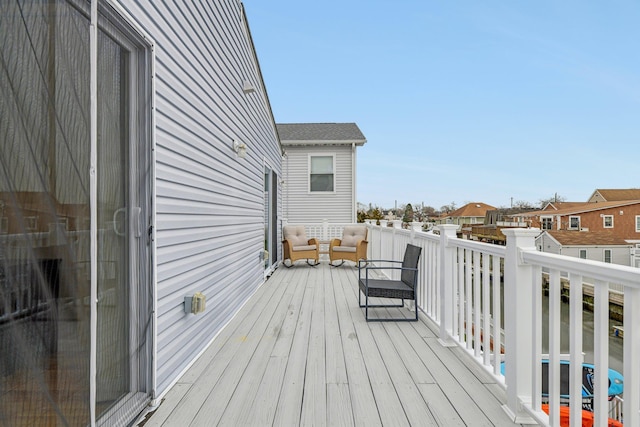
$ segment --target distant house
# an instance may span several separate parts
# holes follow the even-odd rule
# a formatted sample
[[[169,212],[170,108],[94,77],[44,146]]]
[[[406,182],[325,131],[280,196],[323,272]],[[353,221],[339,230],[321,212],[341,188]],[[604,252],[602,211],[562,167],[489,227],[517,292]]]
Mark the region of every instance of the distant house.
[[[540,251],[611,263],[622,265],[634,265],[634,260],[632,259],[631,252],[633,245],[609,231],[598,231],[580,232],[565,230],[546,230],[541,235],[536,238],[536,245]]]
[[[357,149],[366,143],[365,137],[355,123],[295,123],[293,124],[277,124],[278,133],[285,153],[283,160],[283,216],[290,223],[318,223],[325,219],[332,223],[355,223],[357,216],[356,183]]]
[[[546,234],[545,243],[538,246],[544,250],[551,250],[556,246],[564,243],[571,242],[573,247],[586,252],[589,259],[609,260],[624,265],[640,266],[640,199],[628,200],[604,200],[604,196],[615,199],[620,197],[639,196],[634,190],[597,190],[588,202],[567,202],[555,204],[548,204],[543,210],[522,214],[531,225],[544,231],[563,232],[562,234]],[[618,248],[602,253],[603,240]],[[591,249],[587,249],[588,242],[592,240]],[[627,245],[628,249],[624,249],[619,245]],[[554,243],[550,238],[556,239],[558,243]],[[626,250],[627,254],[622,254]],[[621,260],[625,262],[616,262]]]
[[[516,207],[517,208],[502,208],[491,210],[487,210],[484,220],[482,224],[471,224],[463,227],[462,234],[468,238],[485,242],[499,244],[506,244],[506,236],[502,233],[502,229],[507,228],[529,228],[531,224],[520,216],[524,213],[532,211],[532,209]]]
[[[531,212],[522,214],[522,217],[531,222],[531,226],[546,230],[595,231],[610,231],[614,235],[631,243],[640,243],[640,200],[625,200],[623,201],[611,201],[576,203],[566,207],[560,205],[560,209],[551,209],[547,207],[545,210]]]
[[[436,224],[455,224],[459,225],[468,224],[482,224],[485,218],[486,212],[491,210],[495,210],[496,208],[490,205],[480,202],[471,202],[451,212],[442,215],[435,220]]]

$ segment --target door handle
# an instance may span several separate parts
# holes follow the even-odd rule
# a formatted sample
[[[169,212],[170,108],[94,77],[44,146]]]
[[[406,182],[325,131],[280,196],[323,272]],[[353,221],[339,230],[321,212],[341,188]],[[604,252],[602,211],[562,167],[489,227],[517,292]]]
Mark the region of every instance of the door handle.
[[[134,237],[139,238],[141,235],[142,226],[141,228],[141,214],[142,210],[141,207],[132,207],[130,213],[131,217],[130,217],[133,227],[133,233]],[[126,235],[126,231],[120,231],[118,227],[117,216],[121,213],[126,214],[128,208],[124,207],[116,210],[113,215],[113,227],[114,233],[118,236],[122,237]]]
[[[126,207],[124,207],[116,210],[113,215],[113,227],[114,233],[118,236],[125,236],[126,232],[124,231],[121,232],[118,228],[118,224],[117,217],[120,213],[122,213],[126,214]],[[126,223],[125,221],[125,225],[126,227]]]

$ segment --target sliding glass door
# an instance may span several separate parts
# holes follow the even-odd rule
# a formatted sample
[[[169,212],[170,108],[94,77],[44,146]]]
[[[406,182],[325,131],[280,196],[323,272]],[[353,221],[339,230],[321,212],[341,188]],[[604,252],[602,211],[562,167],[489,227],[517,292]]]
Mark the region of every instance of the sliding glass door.
[[[101,3],[97,49],[97,168],[91,169],[89,3],[78,1],[7,0],[0,3],[0,196],[0,389],[4,393],[0,405],[0,419],[11,425],[86,425],[91,419],[92,406],[99,424],[111,425],[144,405],[150,390],[150,318],[151,314],[150,243],[148,232],[151,214],[150,53],[132,28],[105,4]],[[97,304],[91,304],[91,268],[97,269]],[[90,231],[92,209],[96,210],[97,235],[92,239]],[[91,174],[95,174],[98,187],[94,201],[90,192]],[[95,402],[90,402],[90,384],[95,384]],[[90,247],[97,246],[97,257],[92,259]],[[90,367],[93,359],[96,369],[92,374]],[[98,324],[91,325],[92,313]],[[95,352],[91,347],[92,338],[96,343]]]

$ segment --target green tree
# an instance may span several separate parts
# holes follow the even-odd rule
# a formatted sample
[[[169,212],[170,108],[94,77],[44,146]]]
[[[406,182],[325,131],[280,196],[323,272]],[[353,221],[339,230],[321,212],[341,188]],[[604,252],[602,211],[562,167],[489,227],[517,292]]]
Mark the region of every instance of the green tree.
[[[414,219],[414,211],[412,206],[410,203],[405,206],[404,210],[404,214],[402,220],[404,223],[408,223],[413,221]]]
[[[379,220],[383,218],[382,214],[379,208],[375,207],[377,208],[372,209],[369,214],[369,218],[377,220]]]

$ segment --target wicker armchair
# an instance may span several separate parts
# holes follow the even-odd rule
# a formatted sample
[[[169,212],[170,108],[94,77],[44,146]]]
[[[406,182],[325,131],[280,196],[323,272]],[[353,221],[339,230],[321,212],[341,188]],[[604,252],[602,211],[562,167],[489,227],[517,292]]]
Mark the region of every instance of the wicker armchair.
[[[319,244],[316,238],[309,239],[307,238],[304,226],[292,226],[288,225],[283,227],[283,264],[287,267],[291,267],[296,260],[305,259],[307,263],[312,266],[316,266],[319,262]],[[286,265],[285,261],[288,259],[290,261],[290,265]],[[313,265],[308,261],[313,260]]]
[[[357,263],[360,260],[367,258],[367,235],[368,229],[364,226],[344,226],[342,239],[333,239],[330,241],[329,250],[330,265],[335,266],[341,266],[347,260]],[[342,260],[342,263],[335,265],[332,263],[336,260]]]
[[[408,244],[405,251],[404,258],[399,267],[400,261],[382,260],[358,261],[359,306],[365,309],[365,317],[367,321],[384,321],[388,320],[399,321],[418,321],[417,292],[418,263],[422,248]],[[405,300],[414,300],[415,318],[369,318],[369,307],[403,307]],[[372,297],[398,299],[402,300],[401,304],[393,305],[372,305],[368,300]],[[380,279],[380,275],[373,272],[380,270],[400,270],[400,280]],[[371,264],[380,262],[393,264],[389,266],[375,266]],[[362,301],[362,294],[365,298],[364,305]]]

